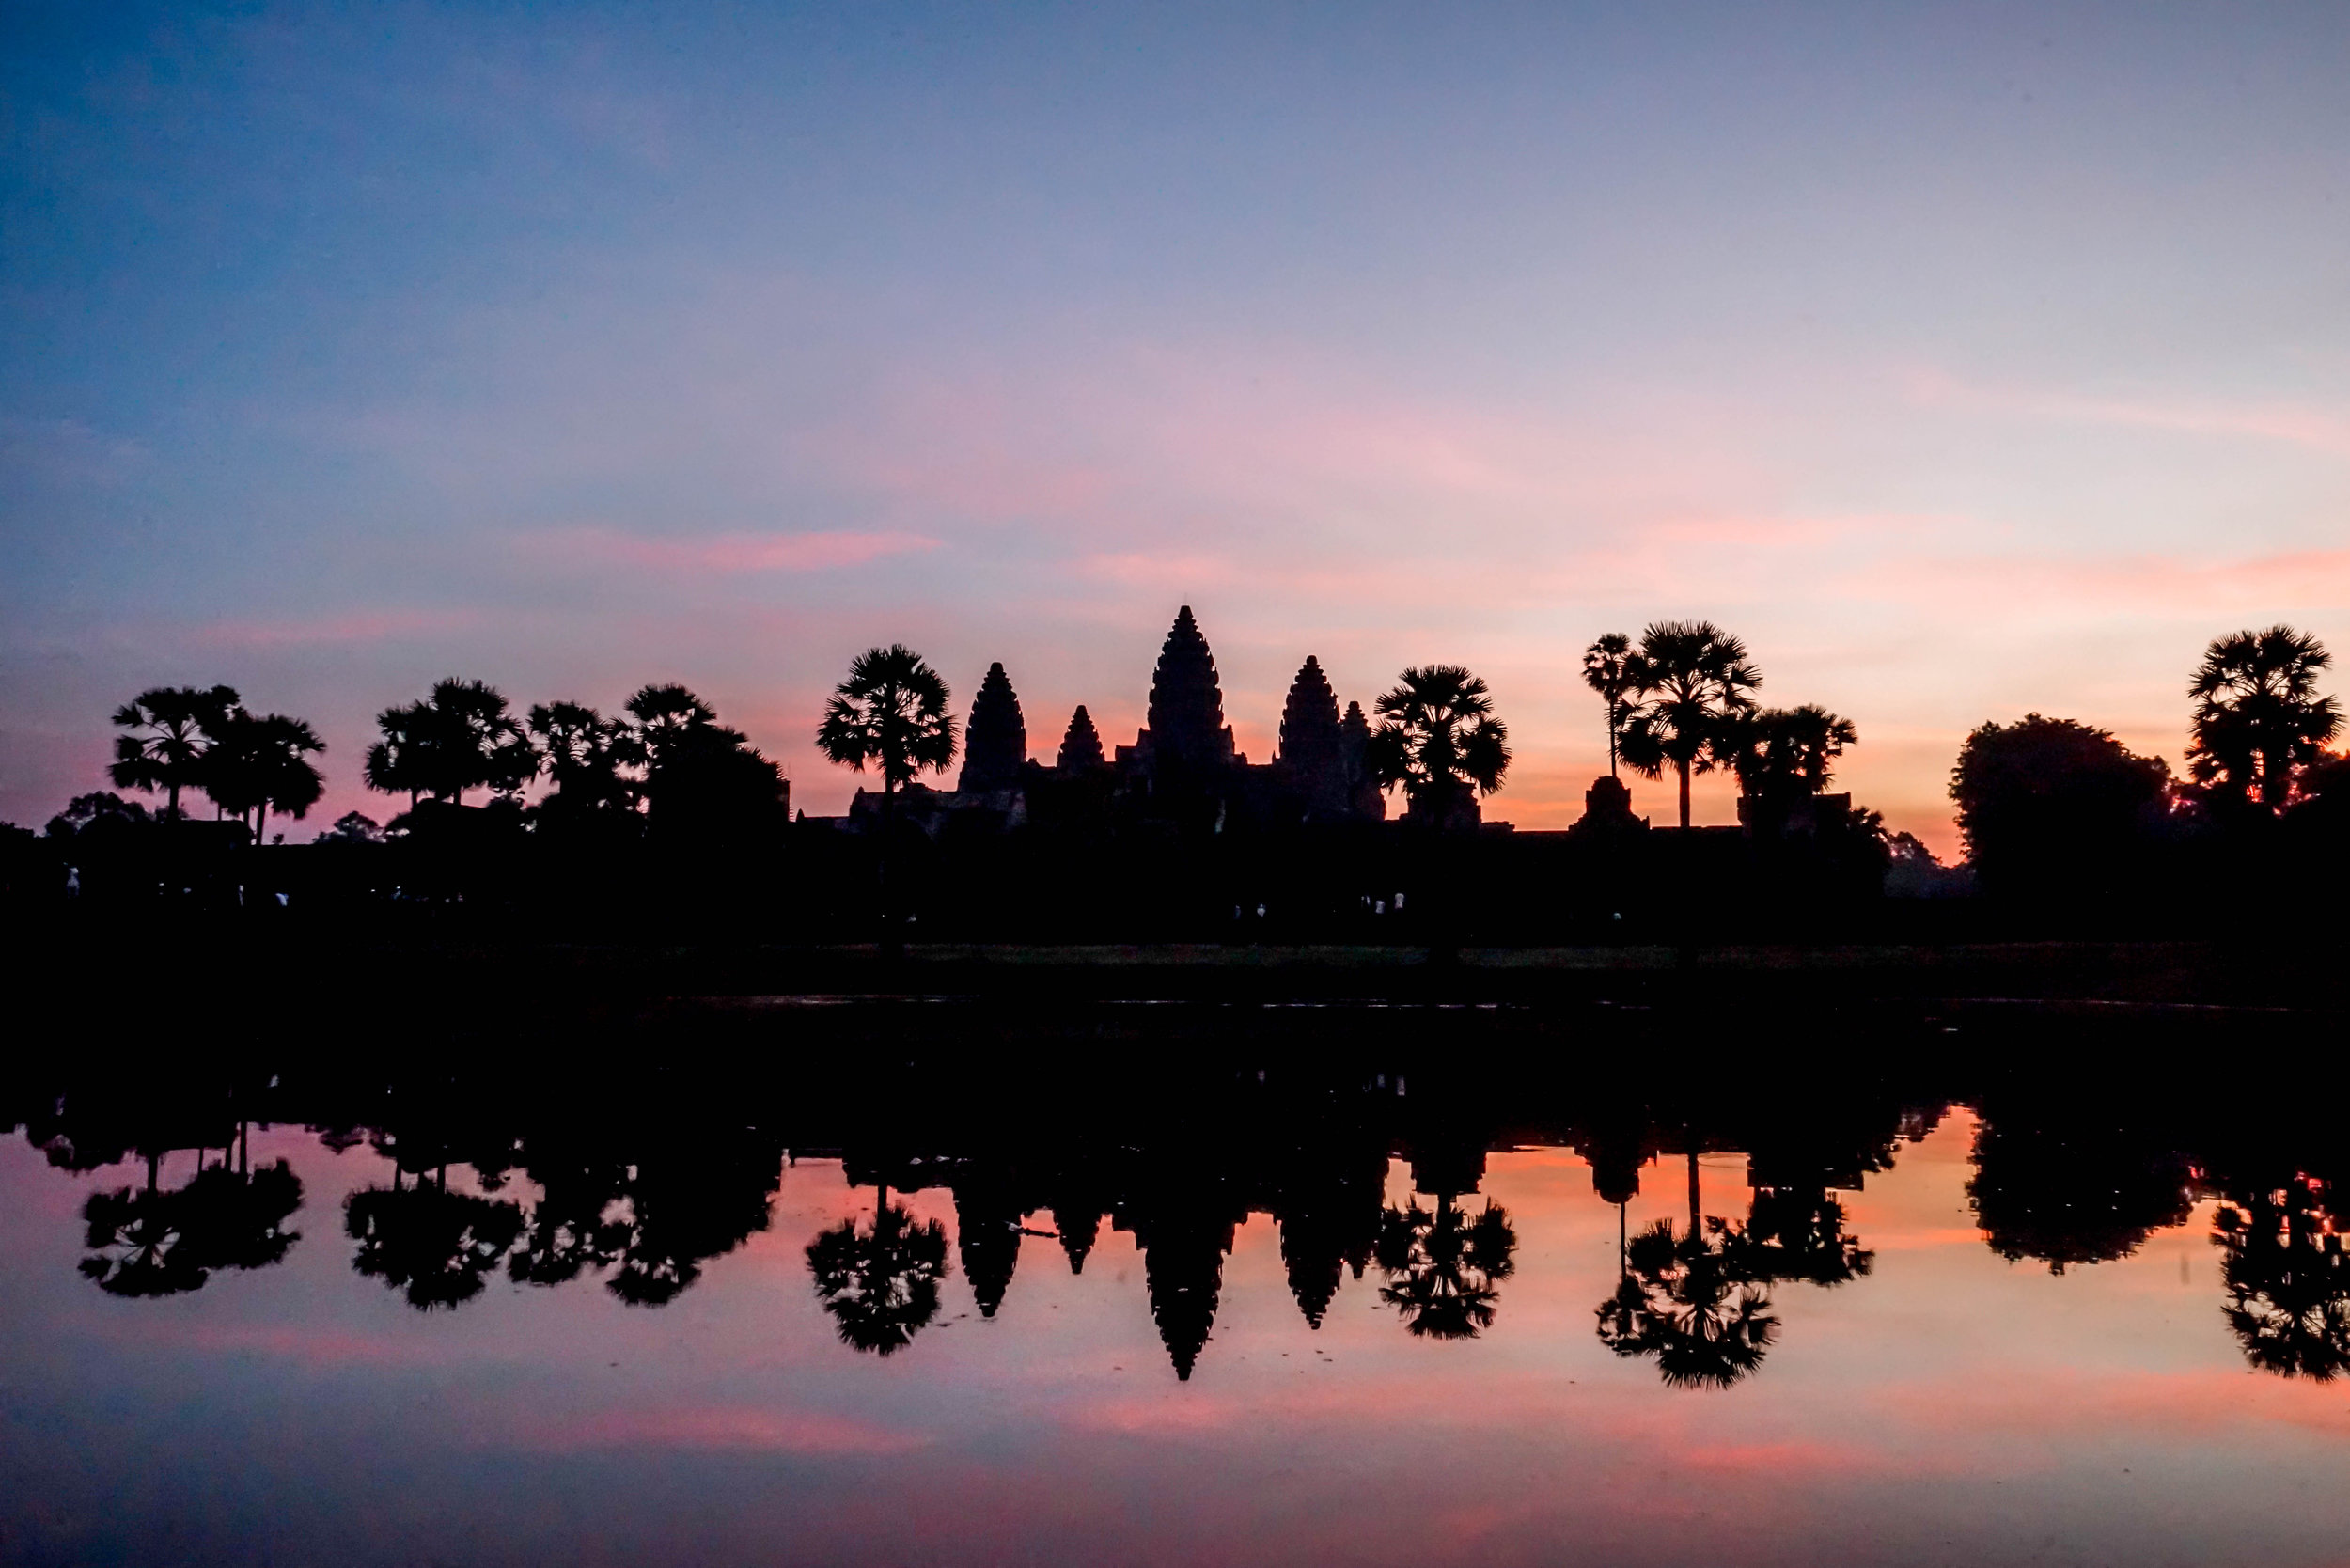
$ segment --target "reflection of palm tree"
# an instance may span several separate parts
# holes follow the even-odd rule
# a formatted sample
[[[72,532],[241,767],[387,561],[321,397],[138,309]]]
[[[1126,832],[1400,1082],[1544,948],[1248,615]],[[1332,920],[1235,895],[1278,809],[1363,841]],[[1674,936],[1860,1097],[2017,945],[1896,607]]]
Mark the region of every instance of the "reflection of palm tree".
[[[250,1269],[271,1266],[282,1261],[299,1236],[285,1224],[302,1203],[303,1184],[283,1158],[256,1171],[233,1170],[225,1159],[200,1172],[182,1193],[186,1210],[186,1246],[199,1267]]]
[[[834,1317],[841,1341],[855,1349],[885,1356],[901,1348],[935,1317],[940,1308],[940,1284],[949,1272],[945,1228],[935,1220],[917,1222],[904,1206],[888,1202],[887,1187],[882,1187],[872,1225],[862,1229],[853,1217],[819,1234],[806,1250],[820,1304]]]
[[[208,1275],[187,1242],[185,1196],[181,1191],[158,1189],[156,1152],[148,1152],[146,1187],[94,1193],[85,1206],[86,1244],[93,1252],[80,1263],[80,1271],[110,1294],[137,1297],[171,1294],[200,1288]]]
[[[437,1183],[420,1177],[415,1186],[402,1187],[395,1166],[392,1188],[369,1188],[353,1194],[346,1200],[346,1229],[358,1245],[352,1265],[359,1274],[382,1278],[391,1288],[403,1290],[409,1305],[424,1311],[454,1307],[480,1293],[486,1276],[515,1243],[523,1229],[523,1214],[515,1202],[448,1191],[444,1172]]]
[[[2308,1181],[2296,1179],[2281,1190],[2258,1193],[2249,1202],[2223,1204],[2216,1217],[2215,1242],[2226,1250],[2221,1271],[2228,1299],[2226,1317],[2254,1368],[2326,1383],[2350,1369],[2350,1268],[2345,1267],[2341,1236],[2331,1229]]]
[[[1655,1357],[1661,1378],[1674,1388],[1727,1388],[1756,1372],[1778,1333],[1778,1320],[1747,1264],[1746,1235],[1720,1218],[1700,1215],[1696,1146],[1693,1138],[1689,1152],[1691,1211],[1687,1231],[1677,1234],[1671,1220],[1660,1220],[1627,1243],[1621,1240],[1619,1288],[1596,1309],[1598,1337],[1618,1356]]]
[[[1820,1187],[1759,1189],[1754,1196],[1743,1237],[1748,1272],[1761,1280],[1796,1280],[1828,1288],[1871,1274],[1875,1255],[1844,1231],[1843,1207]]]
[[[1389,1281],[1380,1291],[1381,1301],[1398,1309],[1410,1334],[1442,1340],[1471,1339],[1495,1321],[1499,1284],[1513,1273],[1516,1238],[1504,1209],[1490,1202],[1473,1217],[1457,1208],[1449,1195],[1439,1195],[1433,1213],[1413,1200],[1406,1209],[1386,1208],[1373,1256]]]

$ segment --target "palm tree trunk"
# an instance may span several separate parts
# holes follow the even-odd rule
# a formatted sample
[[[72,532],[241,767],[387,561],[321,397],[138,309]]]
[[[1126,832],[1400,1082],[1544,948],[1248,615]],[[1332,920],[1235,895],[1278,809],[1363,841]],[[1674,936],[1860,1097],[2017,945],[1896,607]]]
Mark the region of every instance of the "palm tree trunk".
[[[156,1191],[158,1180],[158,1154],[151,1151],[147,1153],[147,1192],[150,1197]]]
[[[1693,1237],[1697,1236],[1700,1224],[1700,1194],[1698,1140],[1693,1129],[1688,1134],[1687,1168],[1688,1173],[1688,1193],[1690,1212],[1689,1234]]]
[[[261,844],[265,831],[268,807],[265,800],[256,807],[256,823],[254,833],[254,844],[257,848]]]
[[[1690,826],[1691,809],[1691,762],[1684,759],[1678,762],[1679,787],[1679,813],[1680,826],[1685,830]]]
[[[894,965],[902,956],[902,948],[894,913],[890,906],[889,869],[894,839],[896,789],[893,777],[885,762],[884,772],[885,798],[882,819],[882,838],[878,869],[881,900],[882,956],[885,963]]]

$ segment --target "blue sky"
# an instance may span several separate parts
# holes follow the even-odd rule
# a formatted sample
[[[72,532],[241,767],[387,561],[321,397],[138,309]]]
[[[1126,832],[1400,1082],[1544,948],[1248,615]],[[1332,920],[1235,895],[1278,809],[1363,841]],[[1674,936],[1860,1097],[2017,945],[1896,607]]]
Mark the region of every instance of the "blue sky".
[[[1967,727],[2035,709],[2094,720],[2178,760],[2187,672],[2209,635],[2282,618],[2350,645],[2350,14],[2336,7],[464,7],[158,8],[27,4],[6,13],[0,233],[0,817],[36,823],[97,778],[112,706],[149,683],[226,680],[327,734],[328,814],[370,804],[355,776],[373,713],[448,672],[611,707],[644,680],[685,680],[784,761],[811,809],[837,808],[852,786],[807,746],[822,692],[865,644],[912,641],[967,696],[989,659],[1007,662],[1044,753],[1076,701],[1130,733],[1176,604],[1199,610],[1245,748],[1266,754],[1286,680],[1309,651],[1366,701],[1406,663],[1455,659],[1492,679],[1521,758],[1492,815],[1556,826],[1605,759],[1596,709],[1572,674],[1590,635],[1665,616],[1711,616],[1747,636],[1776,701],[1825,701],[1861,727],[1843,779],[1895,823],[1949,845],[1946,769]]]

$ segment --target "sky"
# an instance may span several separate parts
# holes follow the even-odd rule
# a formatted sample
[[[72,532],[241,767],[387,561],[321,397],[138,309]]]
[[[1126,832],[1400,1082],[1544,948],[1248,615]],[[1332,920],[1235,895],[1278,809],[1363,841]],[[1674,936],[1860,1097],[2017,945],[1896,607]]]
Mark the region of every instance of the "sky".
[[[1487,818],[1563,827],[1606,758],[1600,706],[1577,680],[1584,644],[1663,618],[1711,618],[1746,639],[1772,703],[1823,702],[1859,727],[1838,784],[1949,855],[1948,773],[1967,729],[2035,711],[2091,721],[2179,763],[2192,666],[2211,636],[2286,619],[2350,652],[2350,18],[2341,6],[94,6],[20,1],[0,13],[0,818],[34,824],[102,778],[113,707],[150,684],[223,682],[321,730],[329,792],[295,839],[352,808],[392,814],[357,778],[375,713],[451,673],[612,710],[645,682],[684,681],[786,766],[798,807],[838,811],[856,784],[810,745],[823,697],[861,648],[901,639],[937,664],[964,707],[990,660],[1006,664],[1043,759],[1080,701],[1113,743],[1132,739],[1167,624],[1189,603],[1212,643],[1242,749],[1268,760],[1287,683],[1308,653],[1365,706],[1408,664],[1461,662],[1489,680],[1518,757]],[[1730,789],[1700,780],[1698,820],[1734,821]],[[1635,781],[1636,809],[1670,816],[1670,787]]]

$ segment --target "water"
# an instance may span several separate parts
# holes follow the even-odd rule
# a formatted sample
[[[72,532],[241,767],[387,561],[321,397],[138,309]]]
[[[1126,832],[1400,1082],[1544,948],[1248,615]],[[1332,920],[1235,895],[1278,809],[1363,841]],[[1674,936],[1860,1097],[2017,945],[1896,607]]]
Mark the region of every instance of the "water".
[[[2350,1380],[2326,1377],[2350,1340],[2323,1120],[2210,1119],[2192,1092],[2153,1103],[2092,1074],[2044,1093],[2044,1071],[1980,1072],[1962,1095],[1918,1094],[1901,1074],[1787,1097],[1788,1070],[1678,1097],[1563,1090],[1341,1050],[1300,1063],[1254,1043],[1166,1075],[1157,1100],[1122,1081],[1087,1096],[1003,1060],[941,1089],[939,1069],[858,1047],[790,1109],[638,1077],[558,1098],[537,1069],[477,1089],[457,1075],[197,1090],[233,1074],[109,1090],[102,1072],[19,1096],[25,1126],[0,1142],[0,1556],[11,1562],[1229,1563],[2328,1563],[2345,1557]],[[236,1123],[243,1109],[306,1110],[320,1125]],[[182,1199],[204,1167],[211,1208]]]

